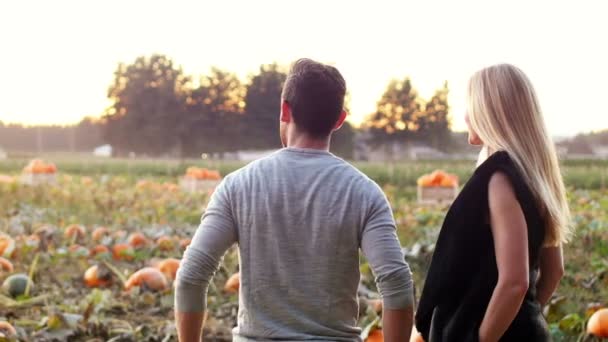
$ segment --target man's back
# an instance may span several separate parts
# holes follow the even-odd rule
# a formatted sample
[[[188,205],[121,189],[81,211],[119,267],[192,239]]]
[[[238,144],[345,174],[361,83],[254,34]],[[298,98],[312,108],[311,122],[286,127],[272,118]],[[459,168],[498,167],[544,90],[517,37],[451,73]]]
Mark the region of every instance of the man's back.
[[[211,197],[201,223],[184,255],[176,278],[176,319],[180,341],[198,341],[206,304],[207,287],[226,250],[235,243],[239,243],[241,281],[238,325],[234,330],[234,340],[239,341],[292,341],[303,340],[326,341],[359,341],[357,294],[359,275],[359,248],[365,254],[374,273],[377,286],[383,300],[383,327],[387,341],[401,341],[407,339],[412,325],[413,301],[411,275],[402,255],[390,206],[381,190],[375,183],[346,163],[328,153],[332,133],[342,125],[347,115],[343,107],[346,88],[344,79],[336,68],[307,59],[300,59],[293,65],[283,86],[279,118],[281,143],[287,147],[226,177]]]
[[[230,177],[226,185],[231,197],[231,207],[237,228],[241,265],[241,303],[238,326],[234,331],[237,336],[261,338],[302,339],[316,337],[351,340],[360,333],[355,327],[358,309],[356,293],[359,280],[359,243],[362,229],[371,206],[371,201],[378,191],[374,183],[343,161],[324,151],[287,148],[255,163]]]

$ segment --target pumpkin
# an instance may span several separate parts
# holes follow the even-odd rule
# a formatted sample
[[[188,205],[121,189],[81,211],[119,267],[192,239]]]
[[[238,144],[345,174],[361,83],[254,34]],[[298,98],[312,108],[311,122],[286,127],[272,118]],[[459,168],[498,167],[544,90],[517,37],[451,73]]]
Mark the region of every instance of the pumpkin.
[[[147,246],[149,242],[147,238],[141,233],[136,232],[138,233],[132,233],[128,238],[128,244],[135,248],[141,248]]]
[[[92,239],[94,242],[98,242],[102,240],[105,237],[110,235],[110,231],[105,227],[98,227],[93,231],[92,235]]]
[[[115,231],[112,235],[112,238],[116,241],[123,241],[127,235],[127,232],[124,230],[117,230],[119,231]]]
[[[177,271],[180,265],[180,260],[178,259],[173,258],[169,258],[164,260],[163,260],[156,265],[156,268],[170,279],[175,281]]]
[[[65,237],[74,241],[77,239],[81,239],[85,237],[86,233],[84,226],[76,224],[73,224],[65,228],[64,235]]]
[[[601,338],[608,338],[608,309],[604,308],[597,311],[591,316],[588,322],[587,327],[587,332],[592,335]]]
[[[91,249],[90,254],[92,256],[99,256],[97,255],[104,256],[109,256],[111,253],[109,249],[109,248],[104,245],[97,245]]]
[[[14,183],[15,180],[16,179],[10,176],[0,174],[0,184],[10,184]]]
[[[191,239],[187,238],[183,238],[185,239],[181,239],[179,243],[181,249],[185,249],[190,245],[191,241]]]
[[[173,183],[163,183],[162,185],[163,189],[169,192],[174,193],[178,191],[179,190],[179,186],[177,184]]]
[[[16,245],[14,239],[7,235],[0,235],[0,256],[3,256],[9,258],[14,256],[16,251]]]
[[[89,249],[83,246],[76,244],[69,246],[68,250],[71,255],[78,257],[85,257],[85,258],[90,256],[90,252]]]
[[[82,185],[87,186],[89,186],[93,184],[93,179],[90,177],[82,177],[81,180]]]
[[[55,164],[53,163],[47,163],[45,166],[44,164],[43,173],[48,174],[52,174],[56,173],[57,169]]]
[[[144,287],[151,290],[156,291],[161,291],[167,289],[169,286],[167,280],[163,274],[158,269],[150,267],[144,267],[136,272],[130,276],[125,284],[125,290],[130,291],[134,286]]]
[[[30,283],[30,289],[33,285],[33,283],[27,275],[23,274],[15,274],[6,278],[1,288],[12,297],[17,297],[24,294],[28,283]]]
[[[56,173],[57,169],[54,163],[47,163],[40,159],[32,159],[26,166],[23,170],[24,173],[37,174],[52,174]]]
[[[14,268],[12,263],[8,260],[2,257],[0,257],[0,271],[13,272]]]
[[[226,281],[224,288],[224,292],[235,294],[233,293],[238,293],[240,285],[240,273],[238,272],[234,274]]]
[[[26,236],[24,240],[25,245],[32,248],[37,249],[40,245],[41,240],[39,235],[33,234],[32,235]]]
[[[128,244],[122,243],[113,246],[112,251],[113,258],[116,260],[123,260],[130,261],[134,259],[134,256],[135,252],[132,246]]]
[[[193,167],[189,167],[186,171],[186,173],[185,177],[190,179],[203,180],[220,180],[221,176],[219,172],[217,171],[212,170],[208,170],[204,168]]]
[[[9,323],[5,321],[0,321],[0,337],[5,338],[15,338],[17,334],[16,329]]]
[[[86,270],[83,278],[84,282],[87,287],[105,287],[110,285],[112,281],[112,275],[110,271],[104,268],[100,268],[99,266],[95,265]]]
[[[367,300],[367,305],[371,307],[375,312],[379,314],[382,312],[383,308],[383,303],[382,299],[371,299]]]
[[[377,329],[372,330],[368,335],[368,336],[365,341],[366,342],[383,342],[384,340],[383,334],[382,330],[377,328]]]
[[[422,187],[454,187],[458,186],[458,177],[454,175],[446,173],[445,171],[439,170],[435,170],[430,174],[424,175],[417,179],[417,184]]]
[[[158,247],[159,250],[164,251],[170,251],[175,249],[175,243],[173,239],[167,236],[161,236],[161,237],[157,239],[156,243]]]

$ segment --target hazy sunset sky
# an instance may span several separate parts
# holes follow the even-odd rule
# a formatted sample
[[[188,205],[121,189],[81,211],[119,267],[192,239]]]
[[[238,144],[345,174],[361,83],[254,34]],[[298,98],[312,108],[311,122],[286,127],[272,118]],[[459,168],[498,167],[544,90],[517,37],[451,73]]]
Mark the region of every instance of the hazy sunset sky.
[[[168,55],[189,74],[201,75],[214,66],[237,72],[244,80],[262,64],[275,61],[286,64],[300,57],[309,57],[336,65],[345,76],[352,98],[351,122],[357,123],[372,111],[390,79],[410,76],[415,86],[426,99],[447,79],[451,90],[449,99],[455,129],[464,128],[464,91],[468,77],[477,69],[497,62],[510,62],[520,67],[529,75],[537,90],[552,135],[571,135],[579,132],[608,128],[608,107],[603,102],[608,89],[608,1],[368,1],[109,1],[4,1],[0,3],[0,121],[31,124],[46,123],[68,124],[78,122],[84,115],[97,116],[109,105],[106,94],[118,62],[132,62],[137,56],[160,53]]]

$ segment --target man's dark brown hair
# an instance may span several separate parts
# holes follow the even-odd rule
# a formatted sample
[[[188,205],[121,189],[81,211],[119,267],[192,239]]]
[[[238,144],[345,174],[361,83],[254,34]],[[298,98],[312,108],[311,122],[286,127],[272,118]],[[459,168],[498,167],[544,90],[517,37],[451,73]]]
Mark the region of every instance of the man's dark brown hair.
[[[298,129],[314,138],[324,138],[330,135],[336,124],[343,110],[346,85],[344,78],[335,67],[316,62],[310,59],[303,58],[298,60],[293,64],[283,87],[282,99],[290,105],[293,118]]]

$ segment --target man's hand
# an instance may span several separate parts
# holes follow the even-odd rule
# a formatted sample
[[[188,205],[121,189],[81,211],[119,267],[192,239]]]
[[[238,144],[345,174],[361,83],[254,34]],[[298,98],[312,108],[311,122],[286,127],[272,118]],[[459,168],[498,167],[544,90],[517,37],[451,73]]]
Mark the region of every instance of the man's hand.
[[[178,335],[178,340],[181,342],[198,342],[202,341],[202,332],[206,315],[205,313],[191,312],[180,312],[176,310],[175,315],[176,324]]]
[[[383,333],[385,342],[398,342],[409,341],[410,339],[413,323],[413,318],[414,314],[413,307],[406,309],[400,309],[396,310],[392,309],[386,309],[383,313]]]

